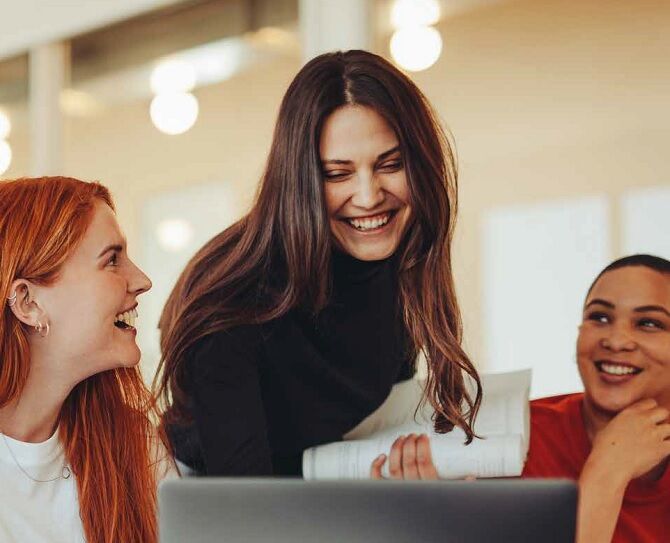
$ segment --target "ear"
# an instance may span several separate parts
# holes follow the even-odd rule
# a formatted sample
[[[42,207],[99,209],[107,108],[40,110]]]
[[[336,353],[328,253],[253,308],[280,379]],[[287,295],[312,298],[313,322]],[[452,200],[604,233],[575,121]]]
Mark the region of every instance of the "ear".
[[[45,323],[45,313],[41,307],[36,297],[37,291],[37,286],[25,279],[17,279],[12,283],[10,291],[10,296],[16,295],[16,300],[11,307],[12,312],[19,321],[28,326],[33,327],[39,322]]]

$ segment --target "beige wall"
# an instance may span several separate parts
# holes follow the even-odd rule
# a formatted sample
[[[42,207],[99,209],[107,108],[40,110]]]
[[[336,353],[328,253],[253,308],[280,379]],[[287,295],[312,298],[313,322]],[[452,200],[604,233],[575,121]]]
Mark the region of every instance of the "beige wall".
[[[433,68],[414,77],[438,109],[455,135],[460,159],[460,212],[455,253],[455,267],[466,331],[466,346],[478,361],[483,359],[480,226],[483,214],[494,206],[592,194],[609,194],[613,199],[628,187],[670,184],[670,167],[667,158],[670,141],[670,73],[667,54],[670,50],[670,2],[659,0],[528,0],[502,4],[444,22],[440,28],[445,44],[443,55]],[[612,257],[619,252],[615,235]]]
[[[670,3],[665,0],[527,0],[497,4],[444,21],[440,26],[445,50],[435,67],[414,76],[454,133],[460,158],[460,211],[455,254],[456,276],[466,328],[466,346],[478,362],[483,357],[482,310],[480,264],[480,223],[487,210],[499,205],[599,193],[614,197],[628,187],[670,183],[670,168],[665,157],[670,143],[670,76],[667,57],[670,50]],[[68,121],[66,173],[87,179],[101,179],[113,189],[131,248],[139,248],[138,215],[143,199],[157,191],[186,184],[217,180],[235,185],[241,215],[252,197],[267,152],[279,100],[300,65],[299,59],[286,58],[221,84],[196,91],[202,111],[196,126],[185,135],[170,138],[155,131],[148,117],[148,101],[115,108],[91,119]],[[26,172],[25,135],[18,128],[12,139],[18,158],[7,176]]]

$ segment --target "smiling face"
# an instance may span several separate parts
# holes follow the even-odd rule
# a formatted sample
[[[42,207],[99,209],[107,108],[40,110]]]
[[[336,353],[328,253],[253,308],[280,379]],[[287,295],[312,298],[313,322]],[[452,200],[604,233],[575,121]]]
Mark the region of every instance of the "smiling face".
[[[136,316],[137,296],[151,288],[151,281],[135,266],[126,253],[125,242],[113,212],[106,204],[100,202],[95,205],[93,218],[82,240],[73,253],[65,262],[56,281],[52,285],[36,288],[36,300],[50,325],[50,333],[46,338],[34,337],[34,347],[48,353],[58,353],[59,371],[66,372],[68,377],[78,382],[93,374],[119,367],[136,365],[140,358],[140,352],[135,340],[136,330],[132,325]]]
[[[330,227],[335,243],[341,250],[360,260],[372,261],[387,258],[395,252],[407,227],[411,214],[408,185],[398,139],[394,131],[378,113],[367,107],[347,105],[338,109],[327,118],[322,131],[320,143],[320,155],[325,186],[325,198]]]
[[[579,369],[585,388],[585,397],[588,407],[613,415],[636,401],[646,398],[656,399],[659,404],[670,407],[670,276],[642,266],[630,266],[606,272],[595,284],[586,301],[577,343],[577,356]]]

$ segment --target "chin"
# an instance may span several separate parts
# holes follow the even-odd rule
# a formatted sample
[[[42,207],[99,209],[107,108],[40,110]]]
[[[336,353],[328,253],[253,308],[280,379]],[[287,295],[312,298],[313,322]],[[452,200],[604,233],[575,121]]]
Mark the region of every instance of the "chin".
[[[138,347],[133,348],[135,349],[125,349],[121,352],[120,352],[115,356],[115,360],[114,369],[119,368],[128,368],[136,366],[139,364],[141,357],[141,353]]]
[[[588,394],[587,398],[594,408],[600,411],[611,415],[615,415],[636,402],[640,398],[633,398],[626,394],[615,394],[599,393],[597,392]]]
[[[391,256],[394,252],[392,249],[391,251],[381,252],[377,251],[373,252],[365,252],[361,251],[357,252],[351,252],[350,255],[355,258],[362,261],[376,261],[383,260]]]
[[[391,244],[371,244],[368,247],[357,244],[351,244],[344,247],[345,252],[354,258],[363,261],[376,261],[385,259],[393,255],[396,250],[398,245],[397,243]]]

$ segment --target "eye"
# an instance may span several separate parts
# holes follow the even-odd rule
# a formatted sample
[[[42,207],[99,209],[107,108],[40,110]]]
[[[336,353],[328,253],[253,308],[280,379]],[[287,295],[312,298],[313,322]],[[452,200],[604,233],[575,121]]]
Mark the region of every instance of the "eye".
[[[382,163],[379,167],[379,169],[385,172],[389,172],[390,173],[398,171],[404,167],[403,162],[399,159],[395,159]]]
[[[642,318],[637,321],[638,326],[644,329],[655,330],[662,330],[666,327],[659,321],[655,319],[649,318]]]
[[[342,170],[334,170],[332,171],[327,171],[323,172],[324,178],[329,181],[337,181],[345,179],[346,177],[350,175],[350,172]]]
[[[610,324],[610,316],[603,312],[597,311],[588,314],[586,318],[588,320],[600,324]]]
[[[117,252],[113,252],[109,258],[106,263],[106,266],[110,266],[114,267],[118,266],[118,254]]]

